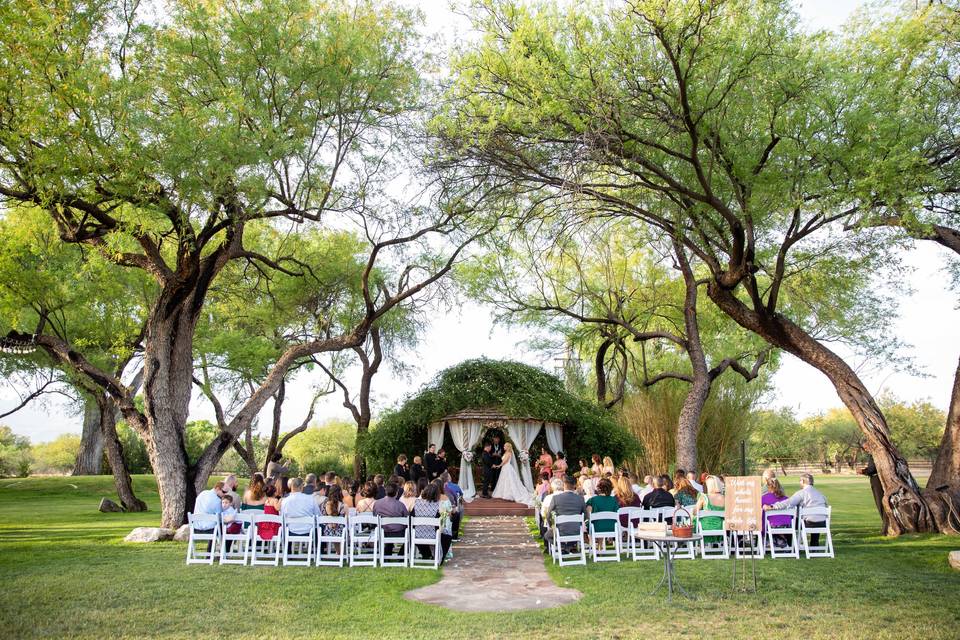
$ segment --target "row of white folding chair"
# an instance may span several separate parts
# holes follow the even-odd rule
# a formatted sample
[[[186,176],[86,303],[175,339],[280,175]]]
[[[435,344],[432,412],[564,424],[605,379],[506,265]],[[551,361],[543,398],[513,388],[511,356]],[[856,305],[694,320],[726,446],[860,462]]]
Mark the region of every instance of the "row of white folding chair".
[[[349,518],[329,516],[293,518],[284,518],[275,515],[239,513],[233,522],[241,525],[241,532],[226,533],[230,524],[213,515],[189,514],[190,536],[187,554],[187,564],[201,563],[213,564],[219,546],[220,564],[247,564],[248,558],[251,565],[279,565],[282,557],[283,564],[309,566],[313,561],[318,566],[343,566],[348,559],[350,566],[405,566],[424,568],[439,568],[441,546],[439,518],[383,518],[370,514],[358,514]],[[269,538],[261,537],[259,524],[278,524],[278,532]],[[432,546],[432,558],[417,558],[416,545]],[[391,524],[403,526],[404,534],[400,536],[388,534],[381,527]],[[435,534],[428,538],[416,537],[417,525],[431,527]],[[401,554],[387,558],[384,552],[386,544],[400,545]]]

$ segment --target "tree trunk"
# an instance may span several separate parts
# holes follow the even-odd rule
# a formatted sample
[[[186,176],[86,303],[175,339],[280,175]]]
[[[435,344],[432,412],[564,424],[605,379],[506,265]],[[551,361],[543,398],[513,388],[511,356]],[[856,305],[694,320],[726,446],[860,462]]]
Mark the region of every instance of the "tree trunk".
[[[126,511],[137,512],[147,511],[147,504],[135,496],[131,478],[124,459],[122,446],[116,428],[117,411],[116,404],[107,394],[103,394],[101,403],[98,407],[99,425],[108,460],[113,474],[116,489],[122,505]]]
[[[677,467],[689,471],[697,471],[697,438],[702,412],[710,393],[712,384],[700,335],[697,313],[698,286],[684,250],[679,243],[674,242],[674,249],[685,283],[684,319],[686,336],[686,349],[693,373],[691,386],[685,399],[679,416],[676,437],[676,457]]]
[[[84,400],[84,415],[80,447],[72,475],[76,476],[85,475],[97,475],[101,473],[104,450],[104,444],[101,427],[100,411],[96,399],[82,393]]]
[[[889,524],[889,534],[941,531],[904,458],[892,441],[884,416],[870,393],[856,374],[845,361],[815,339],[800,327],[779,313],[762,313],[748,307],[729,290],[721,287],[714,281],[708,286],[708,294],[718,307],[739,324],[763,338],[772,345],[789,352],[826,375],[866,436],[867,448],[873,456],[884,491],[883,510]]]
[[[960,487],[960,362],[958,362],[954,380],[944,433],[938,451],[927,486],[928,489],[935,489],[945,485],[955,487]]]

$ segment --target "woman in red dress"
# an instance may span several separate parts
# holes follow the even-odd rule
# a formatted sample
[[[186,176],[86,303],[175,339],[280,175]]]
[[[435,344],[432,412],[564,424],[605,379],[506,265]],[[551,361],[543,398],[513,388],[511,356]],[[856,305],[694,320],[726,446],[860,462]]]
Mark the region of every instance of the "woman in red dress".
[[[266,501],[264,505],[264,515],[280,515],[280,495],[276,486],[271,485],[266,488],[265,494],[266,496]],[[268,523],[257,523],[257,532],[260,538],[264,540],[270,540],[278,534],[280,525],[279,523]]]

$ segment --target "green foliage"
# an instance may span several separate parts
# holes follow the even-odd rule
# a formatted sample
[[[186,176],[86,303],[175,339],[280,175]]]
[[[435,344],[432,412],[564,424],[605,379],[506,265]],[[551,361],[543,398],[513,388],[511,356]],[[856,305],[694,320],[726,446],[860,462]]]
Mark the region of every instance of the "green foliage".
[[[75,465],[77,456],[79,452],[81,439],[79,435],[73,434],[62,434],[51,442],[34,445],[32,452],[36,463],[32,471],[36,473],[56,474],[69,473]]]
[[[398,408],[385,414],[380,421],[358,445],[370,469],[383,470],[391,469],[397,454],[403,452],[410,455],[425,448],[427,424],[464,408],[496,407],[511,416],[528,417],[557,422],[563,425],[564,446],[570,459],[597,453],[610,456],[618,463],[635,455],[639,448],[636,439],[621,427],[607,414],[595,406],[568,393],[560,380],[534,367],[516,362],[476,359],[463,362],[441,372],[417,394],[409,398]]]
[[[123,456],[127,466],[128,470],[131,474],[137,474],[152,473],[152,469],[147,450],[146,445],[140,437],[126,422],[121,420],[117,424],[118,437],[120,441],[123,451]]]
[[[946,421],[946,414],[927,400],[919,400],[908,403],[891,396],[880,397],[880,404],[889,425],[892,437],[904,456],[934,459],[937,455],[945,427]]]
[[[284,448],[284,454],[290,457],[296,465],[300,474],[315,473],[320,474],[329,471],[334,471],[343,476],[351,476],[356,435],[356,425],[351,422],[331,420],[320,426],[313,426],[293,438]]]
[[[0,476],[5,477],[13,476],[18,477],[24,477],[29,474],[32,461],[29,437],[16,435],[9,426],[0,425]]]

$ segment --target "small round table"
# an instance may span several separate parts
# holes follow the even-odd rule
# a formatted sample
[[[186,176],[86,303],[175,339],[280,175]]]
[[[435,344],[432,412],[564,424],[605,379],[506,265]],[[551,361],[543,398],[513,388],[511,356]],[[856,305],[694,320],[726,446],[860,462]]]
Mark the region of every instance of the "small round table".
[[[686,591],[676,580],[674,574],[672,549],[682,544],[697,542],[703,537],[699,534],[694,534],[690,537],[682,538],[667,534],[639,531],[634,534],[636,539],[655,543],[664,559],[664,572],[663,576],[650,595],[654,594],[666,583],[668,594],[668,602],[672,602],[672,596],[675,588],[680,594],[694,601],[697,597]]]

